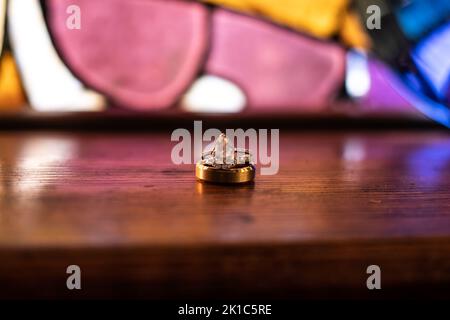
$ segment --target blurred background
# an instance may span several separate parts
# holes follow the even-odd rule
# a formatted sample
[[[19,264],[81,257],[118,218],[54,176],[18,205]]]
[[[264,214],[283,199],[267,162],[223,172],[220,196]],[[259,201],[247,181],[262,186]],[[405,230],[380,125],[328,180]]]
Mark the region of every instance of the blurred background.
[[[188,113],[217,114],[272,114],[303,117],[336,115],[361,118],[380,117],[427,121],[431,119],[448,126],[447,106],[450,100],[450,24],[450,3],[444,0],[389,1],[377,0],[207,0],[203,1],[121,0],[0,0],[0,116],[28,114],[33,110],[39,112],[92,111],[108,113],[114,110],[160,113],[170,111],[171,116]]]

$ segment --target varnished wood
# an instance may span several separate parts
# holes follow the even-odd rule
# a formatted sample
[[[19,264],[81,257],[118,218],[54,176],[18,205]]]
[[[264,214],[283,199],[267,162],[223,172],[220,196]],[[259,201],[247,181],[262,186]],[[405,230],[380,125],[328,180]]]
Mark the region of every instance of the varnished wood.
[[[280,174],[273,176],[257,175],[255,184],[235,187],[205,184],[195,180],[194,165],[174,166],[170,159],[171,147],[170,132],[134,133],[0,132],[0,297],[177,297],[333,297],[450,296],[450,135],[445,131],[341,132],[293,132],[280,130]],[[67,290],[65,267],[77,263],[82,269],[83,289],[78,292]],[[382,291],[374,292],[366,289],[366,267],[373,263],[382,268]]]

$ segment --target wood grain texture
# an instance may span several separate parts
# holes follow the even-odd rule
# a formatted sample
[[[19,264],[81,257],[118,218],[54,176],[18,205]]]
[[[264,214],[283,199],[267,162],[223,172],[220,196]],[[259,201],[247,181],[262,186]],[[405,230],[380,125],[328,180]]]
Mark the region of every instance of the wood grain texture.
[[[130,297],[153,298],[224,297],[349,297],[450,296],[450,135],[445,131],[343,132],[297,132],[280,130],[280,172],[274,176],[257,176],[255,185],[236,187],[205,184],[195,181],[194,165],[174,166],[170,159],[172,144],[169,132],[135,133],[0,132],[0,297]],[[77,263],[83,270],[83,290],[76,292],[65,289],[66,266]],[[366,267],[373,263],[382,268],[382,290],[375,292],[366,289]]]

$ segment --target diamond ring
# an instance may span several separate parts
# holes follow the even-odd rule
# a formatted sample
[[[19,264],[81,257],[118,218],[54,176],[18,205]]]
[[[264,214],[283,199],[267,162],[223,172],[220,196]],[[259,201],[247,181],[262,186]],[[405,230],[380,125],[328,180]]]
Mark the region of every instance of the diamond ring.
[[[202,159],[196,164],[196,177],[201,180],[210,182],[221,183],[243,183],[253,181],[255,176],[255,169],[253,165],[250,151],[245,149],[234,148],[229,142],[227,137],[222,133],[217,139],[212,150],[202,153]]]

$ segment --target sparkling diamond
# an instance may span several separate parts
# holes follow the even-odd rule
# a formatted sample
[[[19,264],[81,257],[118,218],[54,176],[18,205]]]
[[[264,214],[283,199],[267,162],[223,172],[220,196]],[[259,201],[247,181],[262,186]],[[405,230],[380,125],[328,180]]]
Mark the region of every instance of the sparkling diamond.
[[[240,151],[236,151],[236,164],[247,164],[252,163],[251,155],[247,152],[243,151],[238,150]]]
[[[211,165],[209,166],[214,166],[215,164],[215,159],[213,154],[209,153],[205,154],[204,154],[202,159],[203,159],[204,164]]]
[[[230,168],[236,164],[235,154],[235,150],[233,146],[229,141],[225,134],[222,133],[215,141],[211,150],[204,153],[202,158],[204,163],[218,168]]]
[[[234,165],[235,161],[235,154],[233,145],[229,141],[225,134],[222,133],[217,139],[214,146],[214,152],[215,164],[224,165],[231,166],[229,165]]]
[[[240,165],[252,163],[251,156],[247,150],[234,148],[233,143],[222,133],[216,140],[210,150],[203,153],[202,160],[203,158],[203,163],[217,168],[227,169],[235,166]]]

